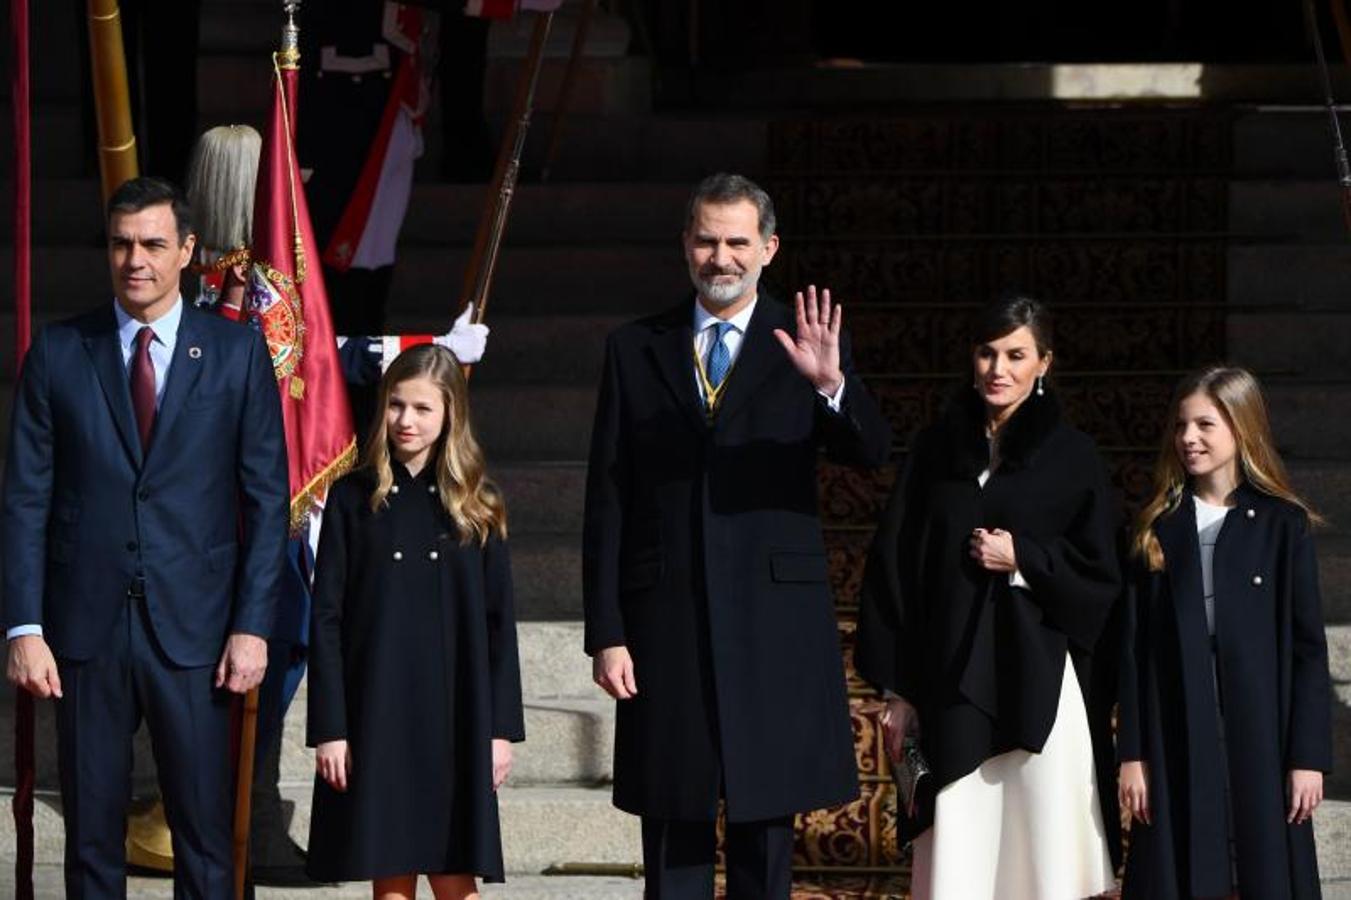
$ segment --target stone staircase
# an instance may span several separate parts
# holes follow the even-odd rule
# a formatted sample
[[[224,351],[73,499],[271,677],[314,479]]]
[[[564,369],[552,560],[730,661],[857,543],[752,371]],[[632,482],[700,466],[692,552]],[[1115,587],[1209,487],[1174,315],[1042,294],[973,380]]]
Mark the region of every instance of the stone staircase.
[[[1062,382],[1074,415],[1099,433],[1125,494],[1138,496],[1167,388],[1180,369],[1222,355],[1263,375],[1280,439],[1298,485],[1334,522],[1319,544],[1337,692],[1338,765],[1317,823],[1326,896],[1351,895],[1351,445],[1351,250],[1330,180],[1324,120],[1315,110],[1231,106],[1215,111],[1211,135],[1182,169],[1120,161],[1085,171],[1043,155],[1035,168],[1009,165],[1030,148],[994,144],[1004,162],[953,157],[941,165],[904,152],[927,145],[904,134],[947,114],[928,106],[889,107],[879,119],[895,123],[885,166],[864,165],[861,140],[875,125],[853,132],[799,109],[787,89],[749,79],[736,93],[737,110],[653,111],[647,62],[624,53],[621,23],[609,19],[596,29],[551,185],[524,184],[517,194],[490,309],[491,349],[472,380],[476,425],[509,502],[529,740],[518,748],[513,780],[500,796],[511,897],[638,897],[632,879],[537,877],[560,863],[631,865],[641,860],[637,824],[609,804],[613,710],[594,687],[581,645],[580,537],[586,450],[604,335],[614,324],[676,302],[687,283],[677,241],[686,194],[695,178],[721,168],[764,178],[780,206],[786,250],[770,274],[780,285],[830,284],[844,301],[862,362],[904,441],[961,363],[952,314],[1015,277],[1061,309],[1062,359]],[[35,296],[39,321],[76,312],[107,292],[97,182],[83,170],[74,64],[56,55],[36,76]],[[451,315],[483,197],[482,186],[419,183],[405,225],[390,310],[390,330],[442,330]],[[205,0],[202,124],[261,120],[277,17],[271,0]],[[823,496],[845,643],[858,564],[890,473],[869,479],[826,468]],[[804,838],[799,860],[810,865],[867,864],[904,870],[905,856],[886,835],[887,788],[873,747],[863,747],[866,800],[843,812],[841,853]],[[49,710],[41,710],[39,735],[38,863],[44,889],[56,896],[62,841]],[[291,834],[305,843],[313,760],[303,745],[303,695],[287,719],[282,768],[283,794],[296,804]],[[519,26],[495,30],[487,85],[492,116],[504,118],[523,41]],[[1021,114],[1048,119],[1043,150],[1105,112],[1035,103]],[[525,162],[534,171],[551,120],[546,87]],[[1197,108],[1134,107],[1122,114],[1143,124],[1198,114]],[[8,282],[0,286],[0,358],[13,358]],[[35,10],[37,34],[66,27],[67,3]],[[1131,218],[1121,196],[1146,193],[1142,179],[1157,191],[1148,218]],[[970,128],[988,130],[1008,109],[969,109]],[[9,758],[11,699],[0,701],[0,757]],[[163,881],[137,880],[136,896],[169,896]],[[0,272],[8,271],[10,222],[0,220]],[[10,860],[12,822],[0,816],[0,860]],[[570,36],[566,16],[555,31],[551,53],[565,54]],[[426,170],[434,171],[440,130],[431,122]],[[873,710],[859,696],[855,726],[865,732]],[[10,382],[0,392],[0,417],[8,422]],[[889,96],[872,72],[869,97]],[[543,76],[557,82],[562,63],[554,59]],[[350,886],[332,896],[365,896],[365,887]],[[8,863],[0,864],[0,893],[9,885]],[[830,86],[807,92],[830,103]]]

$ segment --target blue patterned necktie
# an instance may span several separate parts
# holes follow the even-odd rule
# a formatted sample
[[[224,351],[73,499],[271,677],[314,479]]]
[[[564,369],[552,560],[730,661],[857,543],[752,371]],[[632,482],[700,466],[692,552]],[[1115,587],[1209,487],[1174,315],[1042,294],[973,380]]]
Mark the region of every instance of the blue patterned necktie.
[[[707,359],[706,373],[710,387],[715,390],[719,388],[726,377],[731,367],[731,354],[724,340],[725,335],[735,327],[731,324],[726,322],[718,322],[712,326],[713,336]]]

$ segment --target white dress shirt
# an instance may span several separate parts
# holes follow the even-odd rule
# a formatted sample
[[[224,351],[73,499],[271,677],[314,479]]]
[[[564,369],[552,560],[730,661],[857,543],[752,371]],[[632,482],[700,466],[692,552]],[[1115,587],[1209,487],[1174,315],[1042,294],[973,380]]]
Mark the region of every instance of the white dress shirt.
[[[148,350],[155,376],[157,410],[162,399],[182,317],[182,300],[180,296],[166,313],[150,323],[143,323],[131,316],[115,300],[114,308],[122,357],[128,373],[128,383],[130,383],[130,368],[135,350],[136,338],[142,327],[149,326],[155,334]]]
[[[119,344],[130,384],[130,368],[135,350],[136,338],[141,328],[147,324],[154,331],[154,338],[148,348],[155,376],[157,410],[162,399],[182,317],[182,300],[180,296],[165,314],[149,323],[143,323],[129,315],[118,302],[114,300],[114,311],[117,327]],[[7,640],[26,635],[43,635],[42,625],[32,623],[12,627],[5,632]]]

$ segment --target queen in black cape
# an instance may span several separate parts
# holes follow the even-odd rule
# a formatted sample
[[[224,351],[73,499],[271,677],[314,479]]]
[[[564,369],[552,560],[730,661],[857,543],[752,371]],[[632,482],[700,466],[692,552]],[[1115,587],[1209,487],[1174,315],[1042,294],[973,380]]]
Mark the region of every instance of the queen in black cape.
[[[993,403],[981,391],[994,374],[981,356],[1006,353],[1005,345],[1032,331],[1044,372],[1050,361],[1045,309],[1037,302],[1015,297],[989,307],[977,321],[974,345],[976,384],[959,387],[936,423],[918,432],[874,540],[863,585],[855,662],[862,677],[913,709],[918,718],[920,747],[934,774],[923,782],[913,818],[901,809],[898,819],[902,842],[923,835],[935,822],[936,793],[974,773],[986,762],[1018,750],[1035,757],[1047,747],[1061,710],[1077,705],[1075,739],[1068,758],[1079,781],[1065,788],[1087,797],[1094,791],[1093,754],[1082,700],[1091,694],[1093,654],[1100,632],[1120,594],[1115,501],[1093,440],[1064,421],[1052,385],[1037,381],[998,430],[996,458],[992,458],[989,432]],[[988,845],[976,840],[964,857],[975,866],[990,865],[994,874],[970,881],[949,867],[935,883],[933,896],[1034,896],[1007,882],[1035,883],[1041,871],[1072,867],[1076,873],[1065,886],[1084,885],[1083,897],[1111,885],[1102,814],[1093,801],[1083,802],[1074,821],[1058,823],[1059,834],[1016,835],[1033,829],[1005,827]],[[1010,535],[1018,577],[984,566],[971,556],[977,530]],[[985,815],[960,802],[945,821],[950,835],[963,830],[965,818]],[[992,857],[1025,857],[1031,862],[1012,871]],[[1018,803],[1026,788],[1014,786],[1003,803]],[[1062,698],[1064,678],[1078,678],[1078,688]],[[939,876],[940,856],[934,855],[933,874]]]

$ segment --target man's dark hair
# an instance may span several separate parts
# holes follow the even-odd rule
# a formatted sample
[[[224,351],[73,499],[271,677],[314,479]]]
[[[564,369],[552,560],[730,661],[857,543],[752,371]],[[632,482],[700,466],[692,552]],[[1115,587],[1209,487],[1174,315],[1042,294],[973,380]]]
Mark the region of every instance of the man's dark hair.
[[[973,346],[991,342],[1006,336],[1021,327],[1027,327],[1033,336],[1039,356],[1043,356],[1051,351],[1053,330],[1051,316],[1045,305],[1030,297],[1017,293],[1009,293],[1001,296],[977,312],[973,318],[972,337]]]
[[[748,178],[738,174],[718,173],[707,177],[694,189],[687,206],[686,232],[692,225],[699,206],[706,203],[725,205],[745,201],[751,202],[756,208],[758,215],[758,228],[761,239],[766,240],[776,232],[776,218],[773,203],[768,193]]]
[[[167,180],[155,177],[143,176],[127,180],[114,191],[107,204],[107,222],[111,223],[113,214],[133,214],[153,206],[169,204],[175,219],[179,244],[181,247],[193,230],[191,206],[182,190]]]

